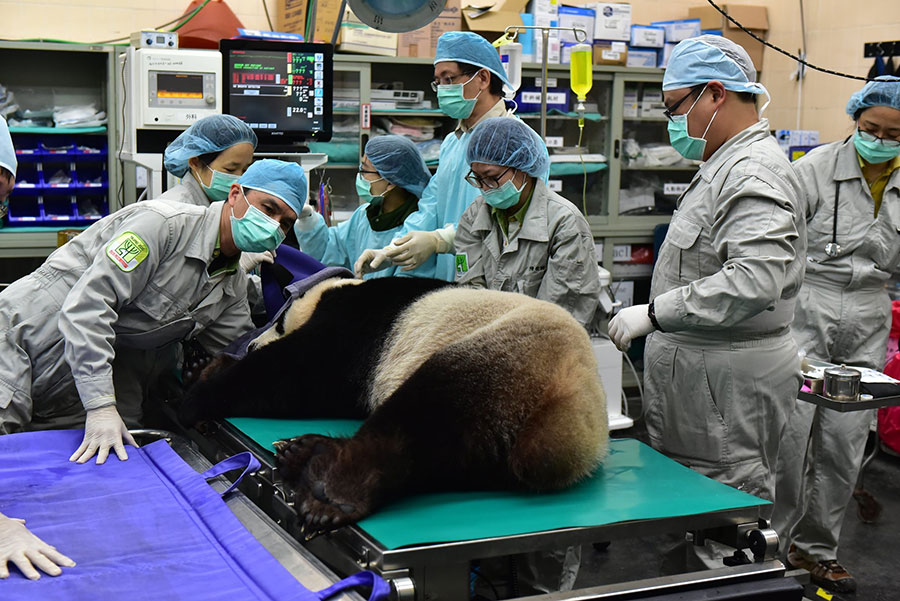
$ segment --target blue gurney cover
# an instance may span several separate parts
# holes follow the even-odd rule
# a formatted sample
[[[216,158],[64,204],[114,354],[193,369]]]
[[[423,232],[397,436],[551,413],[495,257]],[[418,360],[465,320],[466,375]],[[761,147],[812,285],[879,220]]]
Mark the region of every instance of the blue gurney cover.
[[[0,582],[0,598],[6,601],[39,599],[43,601],[82,599],[196,601],[217,599],[291,601],[326,599],[354,583],[373,586],[373,598],[387,598],[387,584],[372,573],[361,573],[318,593],[307,590],[248,532],[202,475],[193,470],[162,440],[138,449],[128,447],[129,460],[122,462],[111,456],[104,465],[71,463],[68,458],[84,437],[81,430],[24,433],[0,436],[0,511],[9,516],[26,519],[29,530],[78,563],[57,577],[44,576],[38,581],[29,581],[13,566],[8,580]],[[222,463],[228,468],[237,467],[233,459]],[[224,469],[207,471],[210,478]]]

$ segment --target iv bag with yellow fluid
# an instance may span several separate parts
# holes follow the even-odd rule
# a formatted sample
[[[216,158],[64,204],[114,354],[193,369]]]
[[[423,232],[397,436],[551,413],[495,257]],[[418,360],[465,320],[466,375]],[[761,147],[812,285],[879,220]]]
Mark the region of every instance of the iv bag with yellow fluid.
[[[571,48],[570,61],[570,85],[579,102],[582,103],[586,100],[586,94],[592,89],[592,49],[590,45],[584,44],[578,44]]]

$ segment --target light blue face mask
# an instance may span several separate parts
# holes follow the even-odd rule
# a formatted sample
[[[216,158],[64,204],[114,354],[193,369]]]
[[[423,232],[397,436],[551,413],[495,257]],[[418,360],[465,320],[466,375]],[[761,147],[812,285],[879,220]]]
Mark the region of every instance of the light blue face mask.
[[[686,113],[679,115],[672,115],[667,127],[671,146],[685,158],[691,160],[702,160],[707,142],[705,137],[717,113],[716,109],[701,138],[696,138],[689,135],[688,128],[687,118],[689,114],[699,100],[706,88],[705,86]]]
[[[233,214],[230,218],[231,229],[234,242],[238,249],[244,252],[261,252],[275,250],[286,239],[279,222],[271,218],[250,203],[242,190],[242,195],[249,208],[242,218],[236,218]]]
[[[513,178],[511,178],[495,189],[483,190],[482,197],[487,204],[497,209],[501,210],[509,208],[513,206],[519,201],[521,193],[524,189],[528,179],[524,180],[521,188],[517,188],[513,183]]]
[[[857,129],[853,142],[858,153],[868,164],[877,164],[889,161],[900,155],[900,141],[883,139],[877,137],[867,132]]]
[[[363,177],[362,173],[358,173],[356,180],[356,190],[359,197],[362,202],[374,203],[377,200],[383,199],[383,195],[375,196],[371,193],[371,184],[384,179],[385,178],[380,178],[371,182]]]
[[[203,183],[202,179],[198,177],[200,184],[208,198],[212,201],[221,201],[227,198],[232,184],[239,179],[238,175],[227,174],[213,169],[208,165],[205,166],[211,171],[212,175],[209,187]]]
[[[451,118],[460,119],[466,119],[471,115],[478,97],[482,90],[479,91],[473,99],[465,99],[463,87],[474,79],[477,73],[464,83],[445,85],[438,85],[437,93],[439,109]]]

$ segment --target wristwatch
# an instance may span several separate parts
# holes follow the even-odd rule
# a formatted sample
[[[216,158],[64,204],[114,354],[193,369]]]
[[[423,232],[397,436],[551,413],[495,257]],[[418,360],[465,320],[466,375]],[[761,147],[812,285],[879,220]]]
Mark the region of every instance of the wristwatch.
[[[664,331],[660,326],[657,320],[655,313],[655,308],[654,303],[655,302],[651,301],[648,306],[648,315],[651,322],[654,328],[659,331]]]

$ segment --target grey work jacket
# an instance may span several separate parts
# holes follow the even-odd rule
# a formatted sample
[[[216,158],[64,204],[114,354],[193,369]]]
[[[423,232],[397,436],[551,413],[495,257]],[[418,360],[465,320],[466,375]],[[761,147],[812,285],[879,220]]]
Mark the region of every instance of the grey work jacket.
[[[757,338],[786,329],[793,320],[795,300],[803,278],[806,252],[806,231],[800,184],[784,153],[770,134],[767,120],[761,119],[726,142],[701,166],[687,189],[679,199],[654,269],[650,293],[658,323],[663,331],[697,335],[701,342],[709,338]]]
[[[806,280],[825,281],[846,289],[880,288],[897,268],[900,261],[900,170],[894,170],[885,187],[878,217],[874,217],[874,201],[859,164],[858,156],[851,138],[842,142],[835,142],[815,149],[794,163],[794,169],[801,181],[805,194],[805,216],[808,228],[809,243]],[[841,248],[839,255],[833,258],[825,254],[825,246],[832,241],[835,197],[838,185],[840,186],[837,225],[837,242]]]
[[[533,195],[520,228],[507,241],[497,221],[491,217],[491,208],[479,195],[463,214],[457,228],[455,243],[457,269],[456,281],[460,284],[495,290],[517,292],[554,303],[566,309],[586,327],[590,324],[599,305],[600,285],[597,256],[589,226],[583,215],[572,203],[549,189],[541,179],[536,179]]]
[[[5,375],[0,387],[0,404],[9,402],[9,397],[23,395],[38,402],[42,394],[55,392],[68,378],[66,363],[83,405],[88,410],[112,404],[115,400],[111,365],[118,345],[150,350],[195,336],[208,351],[215,353],[252,327],[246,295],[248,277],[240,268],[210,277],[206,271],[216,252],[223,202],[203,208],[177,202],[153,200],[130,205],[104,218],[51,254],[41,267],[0,293],[0,327],[6,331],[0,347],[0,373]],[[42,382],[43,373],[54,374],[52,382]]]
[[[188,171],[182,179],[181,183],[170,188],[159,197],[159,199],[176,201],[202,207],[206,207],[211,204],[209,199],[204,191],[194,176]]]

